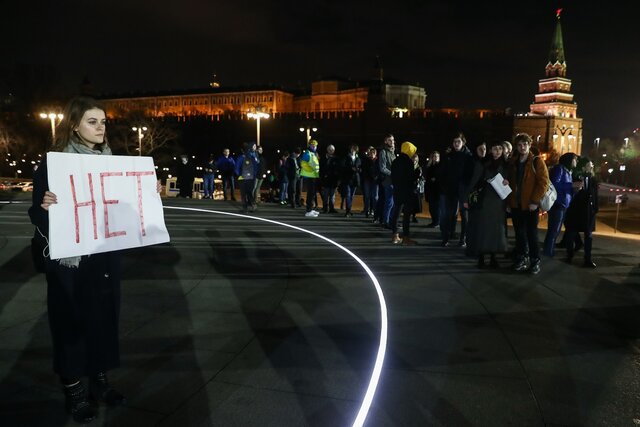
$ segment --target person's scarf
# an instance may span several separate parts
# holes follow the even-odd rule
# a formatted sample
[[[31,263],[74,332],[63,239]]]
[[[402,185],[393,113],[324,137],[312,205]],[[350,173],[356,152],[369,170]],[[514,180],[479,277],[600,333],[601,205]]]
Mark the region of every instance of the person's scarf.
[[[68,144],[62,151],[67,153],[101,155],[111,155],[112,153],[110,147],[105,143],[102,144],[102,150],[96,149],[92,149],[79,141],[74,136],[70,139]],[[58,261],[60,265],[70,268],[78,268],[81,258],[80,256],[73,257],[61,258]]]

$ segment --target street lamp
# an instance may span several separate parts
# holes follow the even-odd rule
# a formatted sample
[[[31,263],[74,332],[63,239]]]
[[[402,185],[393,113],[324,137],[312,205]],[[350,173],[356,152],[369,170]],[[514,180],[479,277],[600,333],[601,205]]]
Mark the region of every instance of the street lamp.
[[[627,137],[625,138],[624,139],[625,143],[626,144],[624,145],[626,149],[628,146],[629,138]]]
[[[599,147],[600,139],[600,137],[598,137],[594,139],[594,143],[596,151],[596,155],[597,157]]]
[[[564,154],[564,145],[565,135],[568,131],[569,134],[568,136],[569,138],[569,147],[571,144],[571,139],[573,138],[572,131],[574,127],[571,124],[570,128],[563,124],[562,126],[556,126],[556,130],[560,131],[560,154]],[[555,141],[558,136],[556,132],[554,132],[553,138],[555,144]]]
[[[135,132],[137,131],[138,135],[139,148],[138,146],[139,156],[143,155],[142,154],[142,140],[144,136],[143,131],[147,132],[147,127],[143,126],[136,126],[138,127],[134,127],[130,128]]]
[[[317,132],[318,129],[315,127],[300,127],[299,130],[301,132],[306,132],[306,142],[308,143],[311,139],[311,132]]]
[[[256,142],[257,146],[260,146],[260,123],[261,119],[267,119],[271,116],[267,113],[265,113],[256,109],[256,111],[254,112],[249,112],[247,113],[247,117],[251,118],[256,120]]]
[[[52,142],[56,141],[55,140],[55,137],[56,119],[59,121],[63,119],[63,114],[50,112],[46,113],[43,112],[39,114],[42,119],[50,119],[52,138]]]

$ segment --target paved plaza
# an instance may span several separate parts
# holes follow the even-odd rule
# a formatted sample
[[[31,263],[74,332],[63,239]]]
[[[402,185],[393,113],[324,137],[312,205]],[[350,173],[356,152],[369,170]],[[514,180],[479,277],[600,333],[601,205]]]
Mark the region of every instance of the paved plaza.
[[[357,260],[334,243],[295,228],[238,215],[239,206],[231,202],[165,199],[165,215],[171,243],[126,251],[121,312],[121,368],[110,373],[111,382],[129,398],[127,407],[102,410],[92,426],[352,426],[365,397],[379,349],[383,316],[375,282]],[[640,239],[598,235],[594,237],[595,270],[582,268],[579,256],[568,266],[561,250],[556,259],[544,259],[538,276],[512,273],[505,258],[498,270],[481,270],[459,247],[440,248],[438,230],[427,229],[424,217],[412,228],[419,247],[391,246],[391,233],[357,215],[350,219],[335,214],[306,219],[301,211],[274,204],[262,204],[254,215],[316,232],[347,248],[367,265],[380,285],[388,314],[388,339],[379,382],[364,425],[369,426],[549,426],[634,426],[640,423]],[[51,368],[51,348],[46,309],[46,285],[44,276],[33,271],[29,247],[33,229],[28,220],[26,203],[0,204],[0,427],[75,425],[65,413],[61,388]],[[215,212],[183,210],[174,208],[208,209]]]

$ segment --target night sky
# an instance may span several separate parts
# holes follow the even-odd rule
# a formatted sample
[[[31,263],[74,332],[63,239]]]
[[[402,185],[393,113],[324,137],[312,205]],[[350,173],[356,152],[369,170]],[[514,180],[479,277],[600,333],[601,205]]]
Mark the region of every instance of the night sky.
[[[563,6],[562,24],[567,64],[579,115],[584,118],[585,143],[597,136],[618,138],[640,125],[640,51],[637,19],[632,1],[608,2],[565,1],[491,2],[425,1],[420,0],[379,2],[365,1],[215,1],[197,0],[113,1],[103,2],[73,0],[56,2],[3,1],[1,5],[2,68],[20,64],[43,64],[55,67],[58,84],[72,94],[86,74],[98,93],[206,87],[215,70],[223,87],[269,83],[291,87],[310,87],[311,81],[324,75],[368,81],[374,74],[375,55],[381,55],[386,77],[422,85],[427,90],[427,107],[512,108],[512,112],[526,112],[533,99],[539,78],[543,77],[555,23],[555,9]]]

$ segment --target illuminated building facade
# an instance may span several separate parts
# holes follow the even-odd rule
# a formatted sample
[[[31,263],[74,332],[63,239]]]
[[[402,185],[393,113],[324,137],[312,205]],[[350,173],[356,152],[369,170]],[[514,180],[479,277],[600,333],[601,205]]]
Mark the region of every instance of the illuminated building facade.
[[[310,95],[295,96],[291,93],[282,90],[268,89],[226,89],[216,86],[198,91],[162,93],[148,95],[113,97],[103,98],[110,118],[119,118],[130,112],[140,112],[149,117],[171,117],[208,116],[213,119],[235,114],[244,117],[247,112],[258,110],[269,113],[274,117],[286,113],[294,113],[316,118],[330,117],[363,112],[368,101],[370,89],[357,83],[334,79],[313,82]],[[426,97],[424,88],[410,85],[384,84],[385,99],[390,111],[399,111],[424,110]]]
[[[580,154],[582,147],[582,119],[577,116],[577,105],[573,100],[573,95],[571,91],[571,80],[566,77],[567,66],[565,58],[560,16],[561,9],[556,12],[557,23],[553,37],[548,62],[545,68],[545,78],[539,80],[538,92],[535,96],[535,102],[531,104],[529,113],[514,117],[514,133],[526,132],[533,137],[534,143],[542,153],[548,153],[553,151],[559,155],[568,152],[573,152]]]
[[[182,93],[164,93],[149,95],[109,98],[103,99],[110,119],[121,117],[128,112],[140,112],[149,117],[157,117],[172,116],[177,117],[202,116],[219,117],[234,113],[245,114],[249,111],[259,110],[273,114],[289,112],[293,109],[293,94],[281,90],[265,89],[220,90],[216,88]]]

